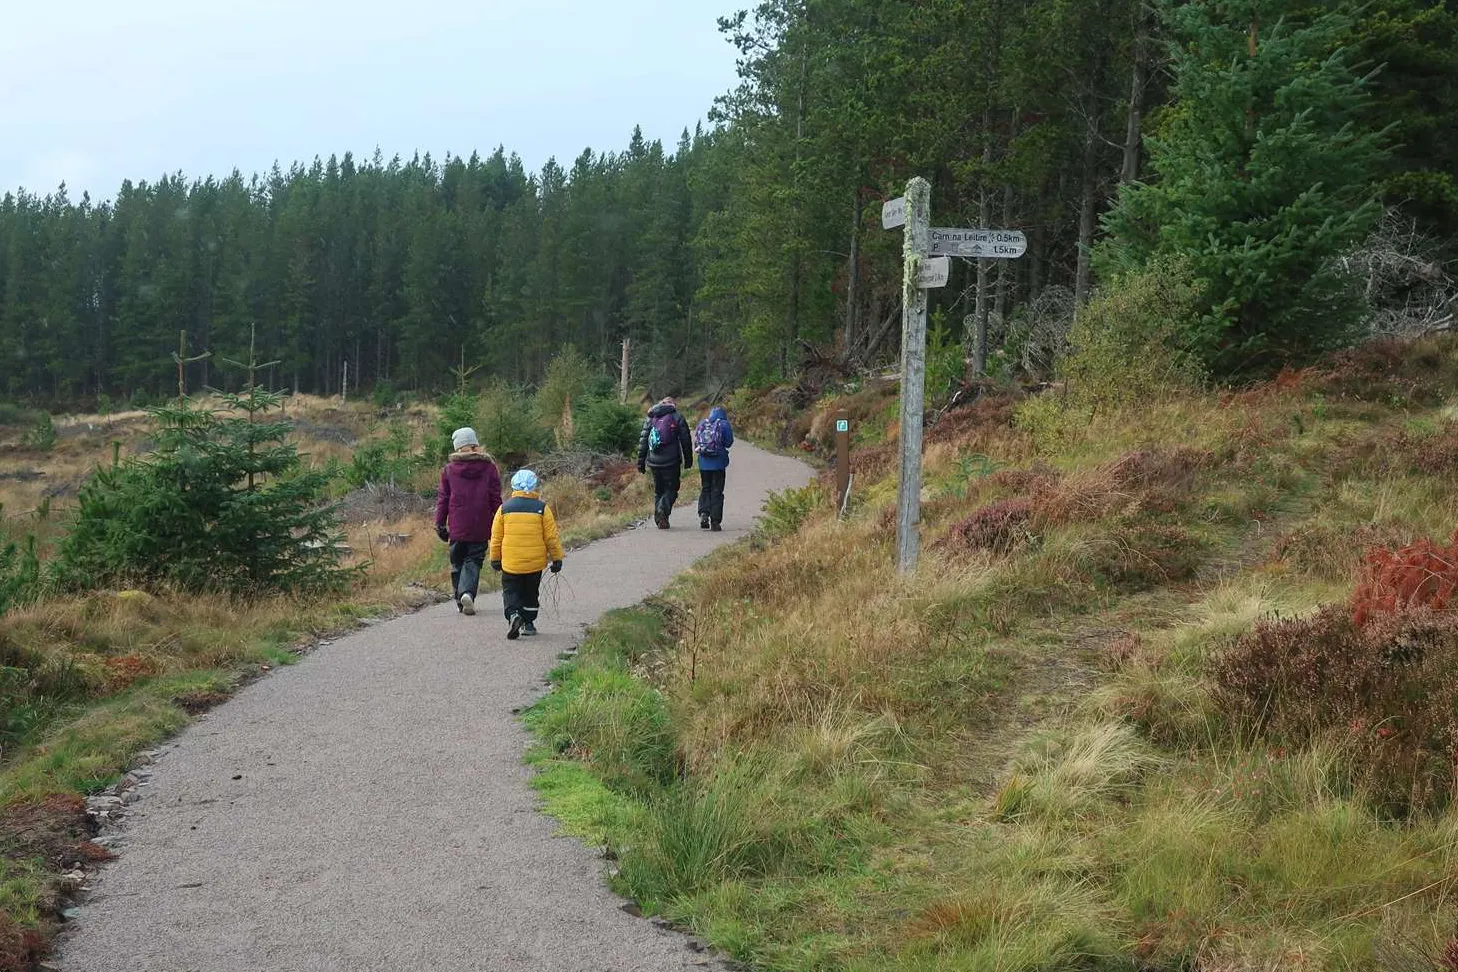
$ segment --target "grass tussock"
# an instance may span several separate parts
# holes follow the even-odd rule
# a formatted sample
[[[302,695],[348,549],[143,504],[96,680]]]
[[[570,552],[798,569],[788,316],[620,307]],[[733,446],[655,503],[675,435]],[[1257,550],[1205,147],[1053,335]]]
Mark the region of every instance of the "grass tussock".
[[[574,711],[552,744],[542,786],[587,768],[550,801],[591,824],[617,857],[618,888],[760,968],[791,970],[1369,970],[1442,968],[1443,954],[1458,954],[1452,910],[1458,829],[1452,774],[1451,612],[1445,566],[1417,579],[1414,556],[1443,558],[1458,518],[1448,447],[1458,396],[1458,339],[1372,344],[1235,394],[1171,393],[1095,409],[1009,395],[950,412],[927,430],[922,567],[910,578],[894,574],[895,424],[885,396],[856,391],[856,485],[847,519],[833,516],[824,486],[782,500],[761,540],[711,560],[631,640],[593,637],[547,706]],[[761,402],[762,434],[774,437],[773,416],[796,422],[785,438],[817,447],[834,398],[795,404],[792,396]],[[598,724],[635,720],[652,747],[645,755]],[[576,681],[611,657],[616,669],[595,675],[602,701],[595,704]]]

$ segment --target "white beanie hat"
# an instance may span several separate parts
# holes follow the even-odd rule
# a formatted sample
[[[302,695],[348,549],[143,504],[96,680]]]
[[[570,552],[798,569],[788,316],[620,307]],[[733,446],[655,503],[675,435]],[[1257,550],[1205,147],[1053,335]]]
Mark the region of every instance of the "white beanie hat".
[[[523,469],[516,472],[511,479],[511,486],[513,490],[525,492],[535,492],[539,484],[537,475],[532,470]]]
[[[452,436],[453,448],[458,451],[466,446],[475,445],[480,445],[475,430],[466,426],[455,431]]]

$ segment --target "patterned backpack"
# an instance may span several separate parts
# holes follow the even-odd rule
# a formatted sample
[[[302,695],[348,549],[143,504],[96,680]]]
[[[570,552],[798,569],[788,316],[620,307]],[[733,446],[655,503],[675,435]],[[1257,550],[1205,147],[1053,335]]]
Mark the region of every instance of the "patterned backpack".
[[[694,434],[694,450],[702,456],[717,457],[724,452],[724,440],[721,420],[710,418],[706,418],[697,424]]]

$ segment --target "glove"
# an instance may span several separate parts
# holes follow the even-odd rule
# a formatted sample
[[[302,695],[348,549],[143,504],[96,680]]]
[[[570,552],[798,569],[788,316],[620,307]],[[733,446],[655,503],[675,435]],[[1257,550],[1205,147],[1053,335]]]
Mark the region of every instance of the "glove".
[[[439,539],[444,542],[449,542],[449,531],[445,525],[438,525],[436,528],[436,533]]]
[[[553,560],[550,566],[550,572],[554,574],[559,573],[561,570],[564,562],[560,560]]]
[[[642,474],[646,473],[646,468],[645,463],[640,461],[637,465],[637,469],[638,473]]]
[[[498,560],[492,560],[490,563],[492,570],[496,572],[502,572],[502,562]]]

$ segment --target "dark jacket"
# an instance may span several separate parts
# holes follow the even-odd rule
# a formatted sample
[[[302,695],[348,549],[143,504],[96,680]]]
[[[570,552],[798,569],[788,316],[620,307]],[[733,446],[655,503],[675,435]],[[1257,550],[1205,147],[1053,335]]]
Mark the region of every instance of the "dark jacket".
[[[452,454],[449,462],[442,470],[436,506],[436,527],[448,525],[450,540],[454,542],[485,542],[490,541],[493,521],[502,501],[501,480],[495,464],[486,453],[458,452]]]
[[[716,455],[698,454],[698,466],[701,471],[716,471],[726,469],[730,462],[729,450],[734,443],[732,426],[728,420],[726,410],[722,407],[716,407],[710,412],[709,421],[718,421],[721,425],[721,433],[725,450]]]
[[[664,468],[673,466],[681,461],[685,469],[691,469],[693,463],[692,436],[687,422],[675,407],[660,403],[651,409],[641,431],[638,462],[651,467]],[[670,413],[675,416],[677,428],[676,441],[656,450],[649,450],[649,438],[654,419]]]

